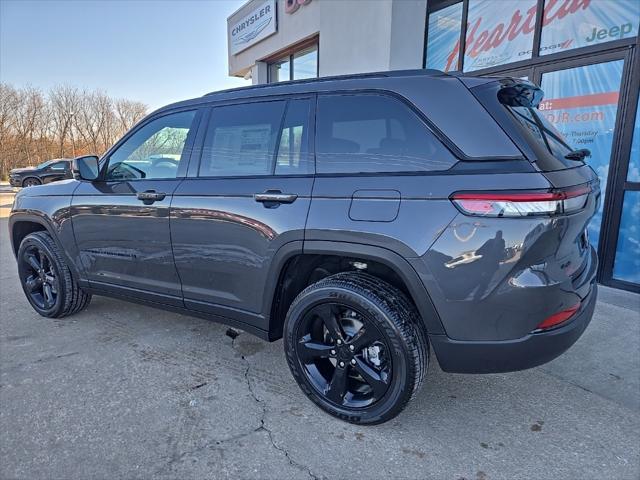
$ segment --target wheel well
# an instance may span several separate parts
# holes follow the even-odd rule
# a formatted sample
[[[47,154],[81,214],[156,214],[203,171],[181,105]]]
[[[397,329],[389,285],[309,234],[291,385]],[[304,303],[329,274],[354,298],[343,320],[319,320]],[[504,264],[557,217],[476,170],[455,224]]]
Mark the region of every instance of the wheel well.
[[[39,183],[43,183],[42,182],[37,176],[29,176],[24,178],[23,177],[21,184],[24,185],[25,181],[30,180],[28,179],[33,179],[39,182]]]
[[[404,281],[392,268],[380,262],[355,256],[347,256],[316,254],[302,254],[289,259],[282,270],[275,291],[271,307],[269,327],[270,339],[275,340],[282,337],[284,320],[291,304],[297,295],[308,286],[326,277],[337,273],[362,270],[389,283],[403,292],[413,302],[412,297]]]
[[[13,224],[12,231],[12,242],[14,253],[17,255],[20,245],[22,241],[25,237],[31,233],[38,231],[45,231],[46,229],[43,225],[36,222],[24,221],[20,221]]]

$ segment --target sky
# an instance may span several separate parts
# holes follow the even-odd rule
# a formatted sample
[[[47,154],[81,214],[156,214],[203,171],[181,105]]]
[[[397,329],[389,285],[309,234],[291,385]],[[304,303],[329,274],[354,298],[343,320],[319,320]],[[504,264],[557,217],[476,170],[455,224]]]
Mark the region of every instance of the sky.
[[[226,29],[226,18],[243,4],[246,0],[43,0],[0,0],[0,81],[18,87],[31,85],[45,91],[54,85],[72,85],[81,88],[102,90],[114,97],[141,101],[153,109],[178,100],[199,96],[211,91],[251,84],[249,81],[228,76]]]

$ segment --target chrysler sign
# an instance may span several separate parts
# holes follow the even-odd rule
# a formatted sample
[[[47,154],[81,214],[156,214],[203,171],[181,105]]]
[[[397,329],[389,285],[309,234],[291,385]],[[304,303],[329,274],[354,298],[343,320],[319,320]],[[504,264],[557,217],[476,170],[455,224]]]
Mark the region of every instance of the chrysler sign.
[[[257,0],[249,4],[250,10],[242,15],[235,15],[228,19],[228,35],[229,49],[231,54],[236,54],[256,43],[271,35],[277,31],[276,16],[276,5],[275,0]]]

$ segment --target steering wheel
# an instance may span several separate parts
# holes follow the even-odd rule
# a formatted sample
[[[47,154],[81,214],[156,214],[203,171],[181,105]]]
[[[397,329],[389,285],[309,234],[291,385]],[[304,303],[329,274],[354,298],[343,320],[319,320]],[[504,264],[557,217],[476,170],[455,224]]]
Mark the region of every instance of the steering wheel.
[[[166,166],[177,168],[179,164],[179,161],[173,158],[169,157],[159,157],[161,158],[156,158],[151,161],[152,166],[155,167],[161,166],[166,163]]]

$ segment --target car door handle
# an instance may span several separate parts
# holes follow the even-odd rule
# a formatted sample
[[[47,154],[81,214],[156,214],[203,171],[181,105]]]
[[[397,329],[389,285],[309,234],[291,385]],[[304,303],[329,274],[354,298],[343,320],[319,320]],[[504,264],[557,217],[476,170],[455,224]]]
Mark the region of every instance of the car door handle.
[[[157,192],[154,190],[149,190],[137,193],[137,199],[142,200],[145,205],[150,205],[157,201],[161,201],[166,197],[166,193]]]
[[[264,203],[266,207],[269,204],[291,204],[298,198],[298,194],[286,194],[279,191],[273,191],[269,190],[263,193],[258,193],[254,194],[254,198],[256,202]]]

